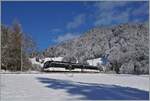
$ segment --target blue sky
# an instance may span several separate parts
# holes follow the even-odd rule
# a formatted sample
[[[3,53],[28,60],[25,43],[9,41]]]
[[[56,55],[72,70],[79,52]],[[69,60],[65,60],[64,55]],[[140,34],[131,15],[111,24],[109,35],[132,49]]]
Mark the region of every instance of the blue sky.
[[[50,46],[63,42],[63,41],[78,37],[91,28],[98,26],[110,26],[122,23],[142,23],[148,21],[149,15],[149,11],[148,13],[149,7],[148,2],[144,1],[116,1],[118,2],[111,1],[103,2],[105,1],[93,2],[89,1],[87,2],[79,1],[73,2],[69,1],[63,2],[42,1],[38,2],[30,1],[22,2],[17,1],[9,2],[11,1],[6,1],[1,3],[1,18],[2,24],[9,26],[12,25],[13,21],[16,19],[21,23],[23,31],[24,32],[30,35],[36,41],[38,49],[41,50],[45,49]]]

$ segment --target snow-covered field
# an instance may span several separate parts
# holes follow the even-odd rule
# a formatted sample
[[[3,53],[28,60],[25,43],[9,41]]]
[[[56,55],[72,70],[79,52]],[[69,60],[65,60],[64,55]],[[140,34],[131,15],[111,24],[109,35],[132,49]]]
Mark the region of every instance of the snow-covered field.
[[[92,74],[86,73],[82,74],[78,73],[71,75],[73,74],[65,73],[53,73],[49,74],[1,74],[1,80],[0,84],[1,90],[0,97],[0,101],[66,101],[75,100],[73,101],[82,100],[91,100],[89,101],[96,100],[138,100],[136,99],[144,100],[148,100],[149,94],[149,76],[147,75],[141,75],[139,76],[135,75],[119,74],[121,75],[114,74],[110,74],[90,73]]]

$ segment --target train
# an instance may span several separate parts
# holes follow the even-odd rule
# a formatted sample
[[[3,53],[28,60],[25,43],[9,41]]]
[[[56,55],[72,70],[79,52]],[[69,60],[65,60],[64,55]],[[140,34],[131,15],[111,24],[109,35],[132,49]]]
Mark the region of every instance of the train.
[[[46,61],[43,66],[43,71],[49,68],[63,68],[67,70],[82,69],[80,70],[86,69],[93,70],[97,70],[102,71],[102,67],[100,66],[94,66],[86,64],[76,63],[69,62],[57,61]]]

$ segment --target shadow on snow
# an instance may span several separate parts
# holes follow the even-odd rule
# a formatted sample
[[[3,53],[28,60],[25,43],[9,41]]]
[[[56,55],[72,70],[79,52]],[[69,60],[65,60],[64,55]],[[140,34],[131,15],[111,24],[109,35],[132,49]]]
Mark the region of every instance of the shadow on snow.
[[[149,93],[148,91],[144,91],[136,89],[137,88],[123,87],[115,85],[111,85],[101,84],[90,83],[74,82],[66,80],[53,79],[47,78],[38,77],[37,79],[42,83],[48,84],[46,86],[46,87],[57,90],[58,89],[63,89],[72,96],[75,95],[80,95],[84,97],[80,97],[79,100],[148,100],[149,98]]]

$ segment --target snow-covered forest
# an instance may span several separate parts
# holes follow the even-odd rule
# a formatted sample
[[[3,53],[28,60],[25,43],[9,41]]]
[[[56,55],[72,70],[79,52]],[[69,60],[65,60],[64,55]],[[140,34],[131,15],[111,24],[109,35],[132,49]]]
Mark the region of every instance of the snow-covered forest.
[[[71,62],[77,62],[84,64],[88,64],[87,60],[99,58],[105,56],[103,55],[108,55],[108,61],[109,61],[106,66],[108,71],[113,70],[119,73],[145,74],[149,73],[149,46],[148,41],[149,43],[148,23],[142,24],[121,24],[116,26],[108,27],[98,27],[91,29],[83,34],[83,35],[79,37],[72,40],[68,40],[64,42],[54,46],[52,46],[48,48],[44,51],[39,53],[35,49],[36,44],[31,37],[24,33],[23,32],[19,23],[14,23],[11,27],[7,27],[3,25],[1,26],[2,32],[2,48],[1,46],[2,54],[2,63],[1,65],[2,69],[11,70],[11,71],[30,70],[40,70],[38,66],[37,65],[33,65],[29,59],[31,57],[45,58],[50,57],[50,58],[55,57],[63,57],[62,61]]]
[[[47,57],[56,57],[60,56],[64,57],[63,61],[74,62],[78,61],[81,63],[87,63],[87,60],[92,59],[99,58],[106,54],[110,55],[108,57],[109,63],[107,66],[109,70],[114,70],[120,73],[136,73],[138,74],[149,73],[149,46],[148,41],[149,43],[148,23],[144,23],[146,24],[123,24],[111,27],[98,27],[91,29],[78,38],[76,38],[72,40],[68,40],[56,46],[47,48],[45,52],[43,52],[43,55]]]

